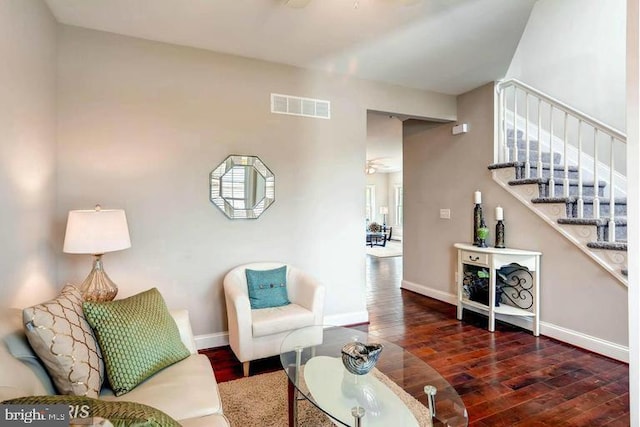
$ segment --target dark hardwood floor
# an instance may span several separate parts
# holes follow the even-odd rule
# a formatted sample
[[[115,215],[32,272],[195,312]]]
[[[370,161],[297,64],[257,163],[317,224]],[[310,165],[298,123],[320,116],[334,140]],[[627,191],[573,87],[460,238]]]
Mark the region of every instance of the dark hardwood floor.
[[[370,317],[369,332],[404,347],[439,371],[458,391],[467,408],[471,427],[530,426],[629,426],[629,392],[628,365],[545,337],[534,337],[531,333],[499,322],[494,333],[486,331],[486,318],[466,311],[463,323],[455,319],[455,307],[399,288],[402,276],[402,257],[378,258],[367,256],[366,272],[367,284],[367,301]],[[242,367],[228,347],[201,351],[210,358],[218,380],[222,382],[242,377]],[[252,362],[252,374],[274,371],[279,368],[278,357]]]

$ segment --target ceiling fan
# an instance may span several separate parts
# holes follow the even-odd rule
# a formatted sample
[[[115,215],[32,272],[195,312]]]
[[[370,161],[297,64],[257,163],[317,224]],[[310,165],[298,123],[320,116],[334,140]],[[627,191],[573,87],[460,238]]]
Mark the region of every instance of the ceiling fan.
[[[285,0],[285,5],[289,7],[296,8],[303,8],[307,6],[312,0]],[[423,0],[386,0],[389,1],[396,2],[403,5],[410,5],[418,3]],[[354,0],[354,7],[358,8],[357,7],[359,2],[358,0]]]
[[[366,174],[373,174],[379,172],[384,172],[389,171],[393,168],[384,161],[390,158],[382,157],[380,158],[376,158],[367,160],[365,170]]]

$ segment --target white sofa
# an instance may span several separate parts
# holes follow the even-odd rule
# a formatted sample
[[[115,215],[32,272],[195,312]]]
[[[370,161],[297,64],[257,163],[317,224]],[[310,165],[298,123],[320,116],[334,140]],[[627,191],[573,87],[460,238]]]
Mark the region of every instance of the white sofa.
[[[197,353],[187,310],[176,310],[171,312],[179,329],[182,341],[192,354],[188,357],[166,368],[145,381],[130,392],[118,397],[108,388],[107,381],[101,392],[100,399],[112,401],[129,401],[145,404],[161,410],[186,427],[210,426],[215,427],[229,427],[229,422],[223,414],[221,402],[215,377],[209,359],[205,356]],[[38,368],[32,368],[24,361],[30,358],[23,354],[19,354],[21,360],[14,357],[7,344],[10,336],[13,342],[18,338],[23,339],[22,310],[0,307],[0,401],[25,396],[53,394],[54,390],[49,380],[37,374]]]
[[[280,354],[280,346],[285,336],[292,331],[303,327],[323,324],[325,288],[312,277],[299,269],[287,264],[275,262],[261,262],[241,265],[231,270],[225,277],[223,282],[227,312],[229,337],[230,346],[239,361],[243,363],[244,376],[248,376],[250,361]],[[287,265],[287,295],[291,304],[285,306],[252,310],[250,304],[245,269],[268,270],[281,267]],[[314,341],[321,337],[312,337]]]

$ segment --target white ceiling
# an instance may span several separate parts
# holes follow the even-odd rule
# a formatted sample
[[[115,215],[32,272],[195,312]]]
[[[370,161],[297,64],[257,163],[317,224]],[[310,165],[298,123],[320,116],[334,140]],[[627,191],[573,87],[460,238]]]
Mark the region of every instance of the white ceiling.
[[[304,8],[284,7],[285,0],[45,0],[59,22],[66,24],[181,45],[190,46],[303,67],[321,69],[357,77],[450,94],[459,94],[501,77],[506,72],[535,0],[423,0],[407,6],[408,0],[313,0]]]
[[[402,141],[403,137],[402,132],[402,121],[395,116],[385,113],[381,113],[370,111],[367,114],[367,139],[366,158],[368,162],[367,167],[373,166],[377,173],[388,173],[397,172],[402,170]]]

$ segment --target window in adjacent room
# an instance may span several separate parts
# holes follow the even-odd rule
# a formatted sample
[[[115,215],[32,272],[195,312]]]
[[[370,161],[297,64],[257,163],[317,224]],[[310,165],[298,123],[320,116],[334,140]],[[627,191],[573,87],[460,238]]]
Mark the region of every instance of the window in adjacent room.
[[[395,188],[394,202],[395,206],[395,225],[402,226],[403,222],[403,186],[397,185],[393,188]]]
[[[365,212],[367,223],[375,219],[375,185],[366,185],[365,202],[365,206],[366,212]]]

